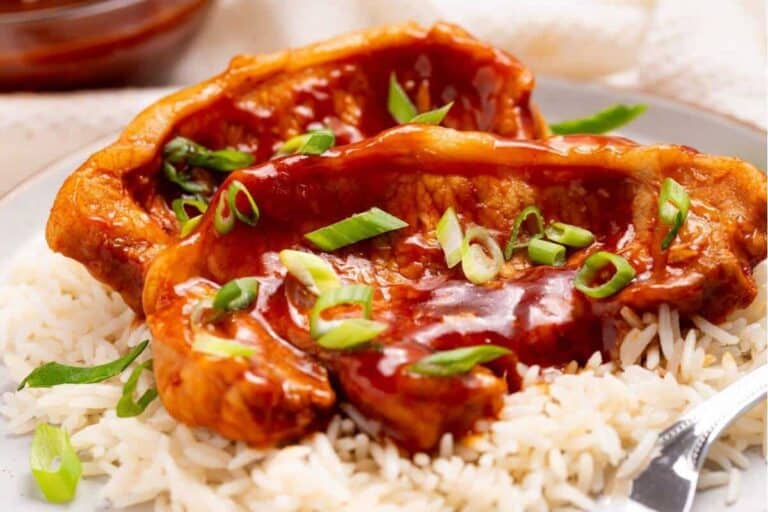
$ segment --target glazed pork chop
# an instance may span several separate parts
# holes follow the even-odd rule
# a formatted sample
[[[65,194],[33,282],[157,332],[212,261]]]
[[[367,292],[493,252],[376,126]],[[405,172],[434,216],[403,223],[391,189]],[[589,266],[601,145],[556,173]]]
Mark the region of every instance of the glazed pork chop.
[[[209,427],[226,436],[261,446],[285,442],[317,428],[342,400],[353,405],[385,433],[410,450],[431,450],[444,432],[467,433],[478,419],[498,412],[504,394],[517,388],[516,362],[554,367],[574,361],[582,364],[597,350],[611,357],[626,328],[619,312],[624,305],[643,313],[666,303],[684,315],[699,314],[715,322],[750,302],[757,290],[750,269],[766,256],[766,178],[760,171],[737,159],[704,155],[680,146],[641,146],[616,137],[574,136],[531,142],[445,128],[409,125],[315,156],[288,156],[232,173],[219,189],[201,223],[187,239],[170,245],[150,265],[142,301],[153,336],[154,367],[160,396],[171,415],[189,424]],[[554,264],[535,264],[525,251],[513,251],[497,271],[483,280],[471,279],[464,264],[449,268],[435,229],[449,207],[465,230],[481,226],[490,236],[489,246],[504,247],[521,211],[537,205],[547,225],[555,220],[590,231],[593,239]],[[319,299],[300,272],[288,270],[282,255],[288,249],[316,256],[343,285],[371,291],[365,316],[381,328],[365,343],[349,348],[334,347],[314,332]],[[401,221],[381,235],[331,248],[308,233],[376,207]],[[626,282],[606,296],[596,297],[576,285],[588,261],[597,253],[609,253],[631,267]],[[488,345],[505,349],[491,361],[448,373],[416,371],[428,357],[448,350]],[[679,230],[670,237],[670,225],[660,221],[659,198],[670,179],[685,192],[691,204]],[[211,316],[211,302],[235,278],[252,279],[251,299],[228,313]],[[248,212],[250,195],[258,209],[257,221],[226,223],[228,191],[239,182],[248,193],[234,193],[234,209]],[[325,310],[333,319],[360,316],[358,307],[347,303]],[[197,349],[212,340],[227,350]],[[594,271],[595,287],[610,277]]]
[[[392,76],[400,83],[420,113],[453,102],[443,124],[457,129],[487,131],[514,138],[539,138],[547,134],[547,128],[529,99],[534,85],[532,74],[510,55],[475,40],[460,28],[442,23],[429,28],[408,24],[353,33],[303,48],[264,55],[235,57],[225,73],[165,98],[138,115],[115,143],[95,154],[68,179],[56,197],[46,232],[50,247],[83,263],[96,278],[116,289],[133,309],[141,313],[141,293],[146,267],[163,247],[178,240],[180,226],[171,209],[172,200],[186,194],[209,196],[227,173],[212,171],[195,164],[186,169],[167,167],[162,149],[175,136],[184,136],[213,150],[232,148],[245,152],[248,163],[268,161],[285,140],[311,129],[326,127],[334,133],[337,145],[355,142],[398,124],[388,110],[388,87]],[[184,182],[191,175],[201,183]]]

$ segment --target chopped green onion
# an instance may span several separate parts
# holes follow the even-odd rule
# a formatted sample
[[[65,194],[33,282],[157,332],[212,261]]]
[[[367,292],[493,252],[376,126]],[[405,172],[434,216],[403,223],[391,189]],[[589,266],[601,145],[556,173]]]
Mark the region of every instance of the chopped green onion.
[[[278,150],[278,155],[297,154],[301,154],[318,155],[323,153],[335,144],[335,135],[330,129],[325,128],[317,130],[313,130],[306,133],[292,137],[282,144]]]
[[[244,277],[231,280],[222,286],[215,295],[212,305],[213,309],[219,312],[228,312],[245,309],[251,305],[257,297],[259,288],[259,281],[253,277]]]
[[[452,268],[460,262],[462,257],[462,251],[463,233],[457,215],[450,206],[444,213],[437,225],[436,230],[436,236],[443,250],[447,267]]]
[[[198,215],[190,218],[185,208],[190,207],[196,208],[200,214],[205,213],[208,206],[206,202],[200,199],[188,198],[177,198],[172,203],[172,208],[176,217],[180,224],[180,234],[181,238],[185,238],[193,230],[197,227],[202,219],[202,215]]]
[[[65,430],[46,424],[40,424],[36,427],[31,446],[29,460],[30,467],[34,478],[38,486],[47,500],[52,503],[65,503],[70,501],[74,498],[79,480],[82,474],[81,462],[71,444],[69,436]]]
[[[202,331],[197,331],[194,336],[192,347],[194,351],[220,357],[243,357],[247,358],[253,356],[257,351],[256,346],[245,345],[233,340],[226,339],[215,336]]]
[[[468,229],[462,243],[462,269],[466,277],[474,284],[482,284],[494,278],[502,268],[504,261],[502,252],[497,242],[485,228],[475,226]]]
[[[550,125],[550,128],[553,133],[561,135],[576,134],[598,134],[608,132],[627,124],[645,111],[648,107],[643,104],[632,105],[616,104],[596,113],[591,116],[583,118],[565,121]]]
[[[142,413],[151,402],[157,397],[158,393],[156,388],[151,388],[144,392],[138,401],[134,401],[133,395],[136,389],[140,375],[145,370],[152,371],[152,361],[151,359],[136,366],[123,387],[122,395],[116,407],[116,412],[118,417],[132,417],[137,416]]]
[[[574,282],[575,288],[590,297],[601,299],[612,295],[623,289],[635,276],[635,270],[623,257],[606,251],[598,251],[587,257],[582,266],[577,273]],[[590,284],[607,265],[613,265],[615,269],[613,276],[602,285],[592,286]]]
[[[374,207],[367,211],[353,215],[335,223],[318,229],[306,234],[305,237],[322,250],[331,251],[353,244],[359,241],[371,238],[387,232],[400,229],[409,226],[406,222],[378,208]]]
[[[662,183],[659,196],[658,205],[658,212],[660,220],[665,224],[671,226],[670,230],[663,240],[661,246],[663,250],[668,249],[674,239],[685,221],[690,207],[690,198],[684,187],[671,178],[665,178]]]
[[[338,325],[318,338],[317,342],[321,347],[332,350],[341,350],[353,348],[365,343],[375,338],[385,330],[387,329],[387,324],[362,318],[354,318],[341,321]]]
[[[553,222],[545,229],[546,238],[550,240],[566,246],[577,248],[582,248],[588,246],[593,243],[595,239],[593,234],[589,230],[569,224],[558,222]]]
[[[544,234],[544,220],[540,210],[537,206],[532,205],[525,208],[519,213],[515,219],[512,232],[504,250],[504,256],[506,260],[509,260],[517,249],[528,247],[528,242],[518,242],[521,228],[523,223],[532,215],[536,223],[536,231],[531,234],[531,237]]]
[[[445,377],[469,372],[478,364],[488,362],[510,353],[511,351],[498,345],[486,344],[436,352],[421,359],[409,367],[409,372],[430,376]]]
[[[374,290],[372,286],[359,284],[353,284],[342,286],[328,290],[320,294],[313,307],[310,314],[310,333],[313,338],[317,339],[324,335],[341,324],[344,320],[322,320],[322,314],[325,310],[336,306],[348,304],[356,304],[362,306],[362,318],[366,319],[370,319],[372,310],[372,302]]]
[[[398,123],[402,124],[410,122],[418,113],[416,108],[407,95],[398,81],[395,73],[391,72],[389,80],[389,89],[387,106],[389,111],[392,116]]]
[[[206,194],[210,192],[210,188],[208,184],[204,182],[199,182],[194,180],[186,173],[178,172],[176,168],[170,163],[166,161],[163,164],[163,171],[166,178],[171,182],[176,184],[184,191],[193,194]]]
[[[34,370],[22,380],[17,389],[21,390],[26,384],[30,387],[50,387],[61,384],[84,384],[101,382],[119,374],[133,362],[143,351],[147,346],[150,340],[144,340],[124,356],[109,363],[90,367],[74,367],[53,362],[42,365]]]
[[[417,123],[424,124],[439,125],[444,119],[453,105],[452,101],[442,107],[418,114],[411,119],[409,123]]]
[[[189,165],[216,171],[226,172],[247,167],[253,163],[254,159],[251,154],[236,150],[226,149],[213,151],[184,137],[176,137],[165,145],[163,152],[167,162],[174,163],[185,162]]]
[[[260,211],[255,201],[249,191],[241,181],[234,180],[228,185],[227,198],[230,211],[234,213],[238,220],[250,226],[255,226],[260,218]],[[246,214],[240,211],[237,205],[237,197],[238,193],[244,194],[249,204],[250,212]]]
[[[234,210],[228,206],[227,194],[226,191],[221,191],[219,195],[214,217],[214,227],[217,233],[221,235],[226,235],[234,229],[235,221],[235,217]]]
[[[437,125],[442,122],[453,105],[452,101],[441,107],[420,114],[397,80],[396,74],[391,72],[389,82],[389,88],[387,105],[390,113],[395,120],[400,124],[413,123],[430,124]]]
[[[290,274],[294,276],[297,280],[307,287],[309,291],[317,295],[336,287],[340,286],[340,280],[333,268],[328,262],[316,255],[305,252],[293,250],[282,250],[279,254],[279,258]]]
[[[564,246],[556,243],[551,242],[535,237],[528,242],[528,254],[529,258],[533,263],[554,266],[562,266],[565,262],[566,250]]]

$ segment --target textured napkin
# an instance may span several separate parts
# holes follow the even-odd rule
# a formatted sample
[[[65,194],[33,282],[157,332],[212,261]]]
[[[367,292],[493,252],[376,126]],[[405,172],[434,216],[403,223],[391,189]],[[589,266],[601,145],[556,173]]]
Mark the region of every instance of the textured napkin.
[[[192,83],[223,69],[231,56],[238,53],[260,53],[308,43],[350,30],[411,19],[427,24],[439,19],[458,23],[478,37],[511,52],[538,73],[638,89],[702,106],[766,127],[766,9],[764,0],[485,0],[470,2],[463,0],[333,0],[318,3],[314,0],[218,0],[204,27],[176,70],[174,83]],[[128,89],[113,91],[28,95],[0,95],[0,153],[5,157],[6,167],[0,175],[0,194],[48,162],[102,136],[117,131],[147,104],[164,94],[169,89]]]

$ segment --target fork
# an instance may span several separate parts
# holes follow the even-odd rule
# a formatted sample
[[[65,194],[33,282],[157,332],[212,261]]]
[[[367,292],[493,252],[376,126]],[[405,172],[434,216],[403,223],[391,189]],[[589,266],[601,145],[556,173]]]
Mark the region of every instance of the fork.
[[[711,446],[726,427],[737,418],[768,396],[768,365],[762,365],[691,410],[658,436],[654,450],[655,455],[646,469],[632,481],[629,497],[606,497],[599,500],[596,511],[607,512],[687,512],[691,509],[700,471]]]

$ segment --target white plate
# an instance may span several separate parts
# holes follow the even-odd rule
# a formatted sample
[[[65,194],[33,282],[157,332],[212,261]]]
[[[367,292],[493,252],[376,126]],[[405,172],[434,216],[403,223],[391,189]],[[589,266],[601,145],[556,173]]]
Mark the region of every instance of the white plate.
[[[547,118],[554,121],[586,115],[614,103],[640,102],[648,104],[649,108],[645,114],[622,130],[621,134],[644,143],[661,142],[685,144],[706,152],[737,156],[753,163],[764,170],[766,166],[766,133],[723,117],[657,98],[597,87],[540,78],[535,97]],[[15,250],[34,237],[41,236],[53,198],[64,178],[92,153],[107,144],[108,138],[60,160],[39,173],[9,194],[0,203],[0,224],[3,228],[3,235],[0,239],[0,268],[4,267]],[[76,501],[66,506],[56,506],[43,503],[28,469],[28,454],[29,436],[14,437],[3,434],[0,438],[0,511],[29,512],[60,510],[83,512],[97,510],[107,510],[98,498],[99,481],[91,479],[81,482]],[[753,456],[752,468],[741,477],[742,498],[732,510],[766,511],[764,493],[767,484],[765,467],[757,456]],[[723,490],[701,493],[694,508],[698,512],[711,512],[725,509]],[[8,391],[14,388],[0,367],[0,391]],[[4,430],[4,422],[0,419],[0,429]],[[148,510],[147,506],[131,510]]]

